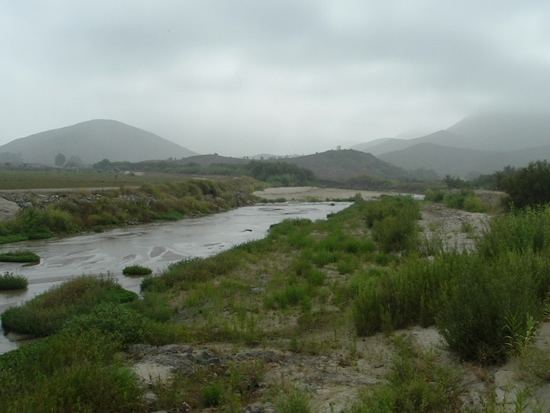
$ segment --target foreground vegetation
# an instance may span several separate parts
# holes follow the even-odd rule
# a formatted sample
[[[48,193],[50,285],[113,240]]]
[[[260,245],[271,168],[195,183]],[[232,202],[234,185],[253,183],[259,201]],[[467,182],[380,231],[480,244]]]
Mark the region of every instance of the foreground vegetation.
[[[353,367],[359,358],[373,356],[356,351],[361,337],[413,326],[435,326],[457,359],[479,367],[500,364],[513,357],[525,355],[524,372],[546,382],[550,376],[550,361],[528,356],[537,328],[546,315],[550,282],[550,206],[520,210],[492,219],[490,231],[480,238],[474,251],[446,251],[427,247],[418,225],[422,204],[407,197],[386,197],[371,203],[357,198],[353,206],[323,221],[289,220],[272,227],[267,238],[239,246],[208,259],[195,259],[177,262],[158,275],[146,277],[141,284],[143,299],[124,290],[108,277],[82,277],[55,288],[21,306],[7,310],[2,316],[4,327],[46,338],[0,357],[0,409],[7,412],[26,411],[146,411],[176,408],[186,401],[194,411],[216,406],[221,411],[235,411],[255,400],[274,400],[279,412],[314,411],[310,391],[283,380],[259,388],[258,383],[270,380],[264,359],[241,359],[233,364],[197,368],[188,376],[176,375],[171,382],[153,384],[156,400],[145,402],[144,389],[127,368],[131,362],[124,350],[134,343],[208,345],[212,348],[229,344],[233,351],[249,348],[285,350],[297,355],[320,356],[339,354],[340,365]],[[390,346],[395,349],[390,371],[385,383],[363,389],[346,407],[346,412],[457,412],[462,408],[464,387],[461,370],[441,362],[434,353],[420,349],[408,337],[397,337]],[[497,412],[501,406],[490,395],[472,411]]]

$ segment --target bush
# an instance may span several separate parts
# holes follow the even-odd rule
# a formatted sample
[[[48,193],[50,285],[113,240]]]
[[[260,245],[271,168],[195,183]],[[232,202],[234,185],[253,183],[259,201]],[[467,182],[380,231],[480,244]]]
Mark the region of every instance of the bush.
[[[535,206],[545,204],[550,202],[550,188],[547,184],[550,180],[550,164],[546,161],[531,162],[527,167],[518,170],[510,176],[503,178],[501,184],[506,192],[509,196],[512,203],[515,207],[522,208],[526,206]]]
[[[36,341],[19,349],[0,356],[0,411],[9,412],[67,412],[71,411],[88,412],[96,411],[113,412],[128,412],[142,411],[142,399],[143,391],[135,375],[116,361],[116,355],[120,349],[119,345],[93,329],[79,333],[66,331],[56,336]]]
[[[0,275],[0,290],[12,290],[23,289],[27,288],[28,284],[28,279],[23,276],[14,274],[9,272],[5,272],[4,275]]]
[[[460,398],[461,392],[462,378],[459,372],[447,366],[440,364],[432,351],[422,351],[416,347],[409,337],[398,337],[395,342],[396,346],[396,352],[392,361],[392,368],[388,383],[367,392],[350,408],[350,413],[384,413],[401,412],[406,413],[429,412],[460,412],[462,402]]]
[[[139,276],[150,275],[153,271],[149,268],[138,265],[132,265],[134,266],[129,266],[125,267],[122,271],[124,275],[130,275]]]
[[[222,402],[224,397],[224,390],[223,386],[221,382],[216,382],[203,388],[203,402],[206,407],[215,407],[219,406]]]
[[[82,333],[91,329],[95,329],[98,333],[112,337],[112,339],[125,345],[140,343],[145,342],[146,332],[145,327],[146,325],[145,318],[135,310],[125,307],[118,303],[109,302],[100,304],[87,314],[71,318],[63,327],[76,333]]]
[[[304,391],[297,388],[295,388],[289,391],[286,391],[278,397],[275,404],[276,412],[279,413],[307,413],[311,412],[310,399],[308,395]]]

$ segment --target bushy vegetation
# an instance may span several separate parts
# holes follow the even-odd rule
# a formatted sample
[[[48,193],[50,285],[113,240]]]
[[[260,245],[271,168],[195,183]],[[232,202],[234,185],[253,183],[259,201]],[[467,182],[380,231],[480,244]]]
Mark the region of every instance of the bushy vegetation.
[[[472,190],[462,189],[461,190],[446,192],[439,190],[435,191],[431,190],[427,190],[425,194],[425,199],[428,201],[442,203],[451,208],[465,210],[471,212],[486,212],[488,208]]]
[[[28,281],[26,277],[19,275],[14,274],[10,272],[6,272],[2,275],[0,275],[0,290],[12,290],[25,289],[28,285]]]
[[[136,294],[126,290],[116,283],[114,279],[106,276],[95,277],[91,276],[82,276],[53,288],[41,295],[36,297],[19,307],[13,307],[5,311],[1,316],[3,327],[8,330],[14,330],[18,332],[31,334],[37,336],[47,336],[59,332],[71,318],[89,313],[95,306],[105,302],[118,303],[130,302],[138,298]]]
[[[462,359],[487,364],[502,362],[510,355],[510,341],[515,337],[524,337],[529,333],[529,319],[542,320],[545,300],[550,290],[550,264],[541,251],[547,251],[549,233],[545,230],[550,224],[549,208],[518,212],[494,219],[490,231],[479,242],[477,251],[439,253],[431,262],[413,257],[393,273],[377,277],[369,277],[353,305],[354,322],[359,335],[368,335],[377,331],[390,330],[418,323],[428,325],[435,323],[445,339],[450,349]]]
[[[517,208],[522,208],[526,206],[536,207],[550,202],[550,188],[547,183],[550,182],[550,164],[546,161],[530,162],[527,167],[519,169],[512,174],[501,178],[500,184],[509,197],[512,205]]]
[[[416,222],[420,217],[420,210],[418,202],[409,197],[393,197],[385,196],[379,201],[372,201],[367,203],[365,215],[365,219],[368,227],[372,229],[373,239],[379,243],[383,252],[390,252],[401,251],[414,248],[418,238],[418,231],[416,226]]]
[[[257,160],[238,162],[224,163],[222,158],[219,163],[215,163],[208,165],[202,165],[192,162],[188,163],[175,160],[133,163],[127,162],[111,162],[104,160],[94,165],[94,168],[101,171],[107,171],[120,170],[158,172],[176,174],[183,174],[219,176],[248,176],[267,183],[274,186],[300,186],[312,184],[316,181],[315,175],[309,170],[290,163],[284,162],[278,160],[256,161]]]
[[[170,220],[222,211],[244,205],[252,199],[251,192],[257,188],[258,182],[248,178],[237,179],[213,181],[205,180],[194,180],[178,181],[154,185],[146,184],[137,189],[122,189],[93,194],[87,193],[61,197],[59,201],[48,204],[45,208],[29,207],[22,209],[14,220],[0,224],[0,242],[12,242],[30,239],[50,238],[55,234],[69,234],[81,231],[100,231],[106,227],[151,222],[157,220]]]
[[[460,398],[462,391],[462,376],[458,371],[444,364],[439,363],[433,351],[423,351],[416,346],[409,337],[398,337],[395,341],[396,351],[392,361],[391,371],[387,384],[365,391],[360,398],[346,413],[384,413],[401,412],[405,413],[434,412],[449,413],[462,411]]]
[[[138,265],[131,265],[133,266],[128,266],[124,268],[122,272],[123,272],[124,275],[135,276],[142,276],[149,275],[153,272],[150,268]]]

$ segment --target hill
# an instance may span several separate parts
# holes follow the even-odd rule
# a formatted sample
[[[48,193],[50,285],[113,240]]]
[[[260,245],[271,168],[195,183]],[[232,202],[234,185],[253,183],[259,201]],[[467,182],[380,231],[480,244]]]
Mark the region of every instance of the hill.
[[[407,176],[407,172],[375,157],[370,154],[353,150],[332,150],[325,152],[303,156],[267,159],[255,162],[278,162],[292,164],[305,169],[312,171],[317,178],[332,180],[343,180],[360,175],[369,175],[384,178],[401,178]],[[196,164],[202,166],[210,166],[215,164],[224,165],[245,165],[254,160],[245,158],[237,158],[225,157],[214,154],[212,155],[201,155],[189,157],[176,162],[180,164]]]
[[[324,152],[305,156],[284,159],[284,161],[312,171],[318,178],[325,179],[345,180],[358,175],[369,175],[384,178],[394,178],[405,177],[407,174],[404,170],[377,158],[371,154],[353,150],[332,150]]]
[[[550,115],[539,113],[516,113],[497,112],[469,117],[444,130],[413,139],[384,139],[356,146],[390,163],[408,170],[414,170],[420,168],[431,169],[441,176],[450,175],[465,177],[472,177],[482,173],[491,173],[508,165],[520,167],[527,165],[530,161],[550,159]]]
[[[150,132],[113,120],[91,120],[74,125],[35,134],[12,141],[0,147],[0,156],[8,154],[16,154],[23,162],[50,165],[54,165],[56,155],[60,153],[64,154],[67,160],[72,159],[79,160],[84,164],[91,164],[104,160],[137,162],[147,160],[188,157],[197,154]]]

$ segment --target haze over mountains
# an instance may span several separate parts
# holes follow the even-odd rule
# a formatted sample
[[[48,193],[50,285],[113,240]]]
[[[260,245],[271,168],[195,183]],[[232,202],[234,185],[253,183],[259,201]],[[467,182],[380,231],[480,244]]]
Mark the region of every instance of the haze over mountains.
[[[530,161],[550,159],[550,115],[546,113],[509,113],[500,112],[469,117],[444,130],[413,139],[404,139],[386,138],[357,145],[352,148],[373,154],[381,159],[408,170],[431,169],[442,177],[448,174],[454,176],[471,177],[500,170],[509,165],[519,167],[526,166]]]
[[[318,178],[343,179],[365,174],[386,178],[395,178],[413,175],[434,178],[433,170],[440,178],[449,175],[469,178],[503,169],[507,165],[522,167],[532,161],[550,159],[550,115],[546,113],[498,113],[493,113],[469,117],[446,129],[413,139],[385,138],[357,145],[350,150],[329,151],[303,156],[289,156],[276,159],[312,170]],[[192,162],[202,165],[214,163],[234,164],[250,162],[250,158],[232,158],[215,155],[198,155],[194,152],[154,134],[114,120],[92,120],[36,134],[15,140],[0,147],[0,162],[18,162],[54,165],[56,155],[62,152],[68,160],[74,159],[87,166],[103,160],[137,162],[151,160],[179,159],[183,164]],[[262,155],[267,160],[270,155]]]
[[[125,161],[136,162],[146,160],[176,158],[191,156],[196,153],[147,131],[113,120],[91,120],[70,126],[39,133],[15,140],[0,147],[0,160],[8,161],[20,158],[20,162],[54,165],[56,154],[63,153],[67,159],[74,158],[79,158],[83,164],[92,164],[105,159],[112,161]]]

